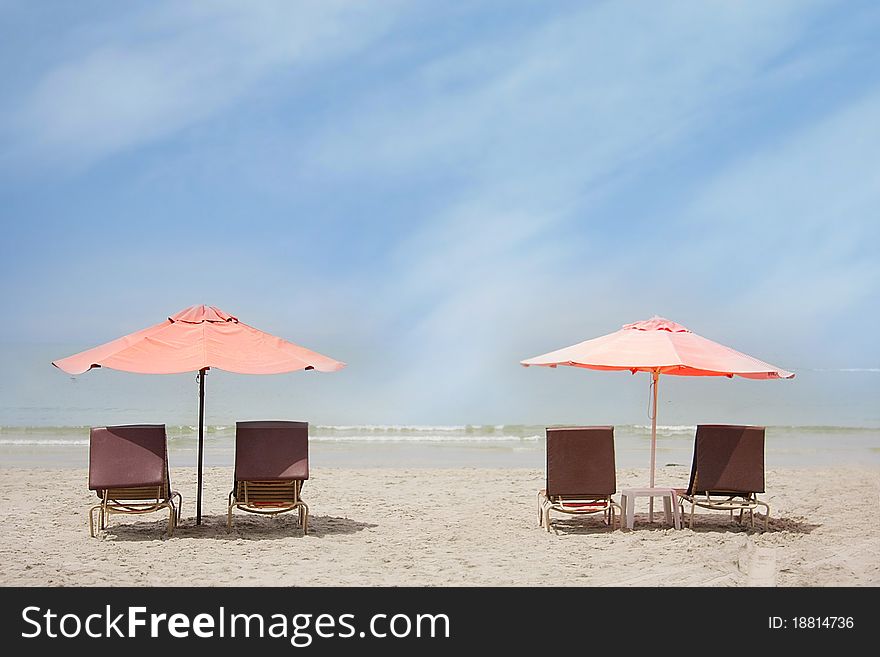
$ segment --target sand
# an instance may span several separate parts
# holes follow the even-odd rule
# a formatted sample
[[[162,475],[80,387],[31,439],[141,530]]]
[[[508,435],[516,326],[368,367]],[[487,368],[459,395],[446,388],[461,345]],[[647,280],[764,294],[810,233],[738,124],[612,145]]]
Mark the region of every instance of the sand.
[[[86,490],[87,472],[79,469],[3,469],[0,496],[0,584],[7,586],[174,585],[197,586],[227,585],[482,586],[876,586],[880,584],[880,470],[874,467],[768,469],[766,499],[773,509],[769,531],[739,527],[724,513],[698,510],[696,528],[677,531],[665,526],[658,515],[653,525],[647,522],[647,501],[638,499],[635,531],[609,531],[596,517],[559,520],[550,534],[538,527],[534,494],[542,486],[543,472],[530,469],[315,469],[303,492],[312,514],[310,535],[303,538],[292,513],[267,519],[237,511],[233,532],[225,531],[225,501],[231,479],[231,468],[207,469],[203,526],[194,526],[195,469],[177,468],[172,471],[173,484],[184,496],[184,520],[171,539],[164,538],[165,515],[115,517],[97,540],[89,537],[86,512],[94,497]],[[689,470],[678,465],[658,469],[657,484],[685,486]],[[645,485],[646,470],[619,470],[618,487]]]

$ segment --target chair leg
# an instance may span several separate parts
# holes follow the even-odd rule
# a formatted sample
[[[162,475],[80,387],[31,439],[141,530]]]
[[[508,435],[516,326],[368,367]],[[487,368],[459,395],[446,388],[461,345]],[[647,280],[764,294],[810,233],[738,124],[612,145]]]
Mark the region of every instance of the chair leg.
[[[620,506],[616,504],[613,500],[610,500],[611,530],[614,531],[615,525],[615,519],[618,528],[622,527],[622,511]]]
[[[96,536],[94,513],[97,509],[100,512],[102,505],[95,505],[89,509],[88,515],[89,517],[89,524],[90,536],[95,539]]]
[[[308,532],[308,506],[304,502],[300,502],[301,506],[300,508],[303,536],[306,536]]]
[[[176,512],[174,507],[172,503],[168,503],[169,514],[167,532],[169,538],[173,537],[173,533],[175,525],[175,520]]]
[[[171,497],[177,497],[178,501],[176,509],[176,525],[177,527],[180,523],[182,511],[182,495],[178,492]]]

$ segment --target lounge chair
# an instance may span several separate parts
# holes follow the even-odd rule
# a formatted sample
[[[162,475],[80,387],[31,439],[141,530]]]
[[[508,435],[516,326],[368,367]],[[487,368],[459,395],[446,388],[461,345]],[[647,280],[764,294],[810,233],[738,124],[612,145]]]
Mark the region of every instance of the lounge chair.
[[[235,461],[234,488],[229,494],[227,525],[231,530],[233,508],[257,514],[273,515],[296,510],[304,536],[308,531],[308,507],[301,498],[302,484],[309,478],[308,457],[308,423],[281,421],[236,422]]]
[[[179,523],[182,501],[180,494],[171,490],[167,454],[167,443],[164,425],[122,425],[90,428],[89,473],[89,489],[95,491],[101,502],[89,509],[89,524],[91,537],[96,537],[95,511],[98,516],[98,526],[104,530],[111,514],[145,514],[167,508],[169,513],[167,532],[170,538],[175,527]],[[178,505],[174,505],[174,498],[178,499]]]
[[[613,529],[616,515],[620,507],[611,497],[616,491],[616,481],[613,426],[595,427],[570,427],[550,428],[546,429],[546,488],[538,492],[539,524],[550,531],[550,511],[576,515],[603,513],[607,524]]]
[[[693,527],[695,507],[729,511],[732,519],[734,511],[739,511],[739,520],[741,524],[745,512],[749,512],[750,524],[754,528],[754,511],[761,506],[765,510],[764,529],[768,528],[770,508],[767,503],[758,499],[756,494],[765,492],[764,469],[764,450],[765,428],[757,426],[721,425],[698,425],[696,430],[693,460],[688,488],[676,491],[684,513],[684,502],[690,502],[689,527]]]

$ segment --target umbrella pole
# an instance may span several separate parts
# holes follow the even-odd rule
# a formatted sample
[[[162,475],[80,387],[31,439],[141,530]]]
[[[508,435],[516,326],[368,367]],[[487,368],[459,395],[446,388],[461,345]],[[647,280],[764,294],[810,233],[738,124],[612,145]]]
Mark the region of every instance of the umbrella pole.
[[[653,370],[652,375],[653,399],[652,426],[651,459],[650,480],[650,487],[654,489],[655,483],[656,440],[657,412],[658,396],[659,370]],[[654,498],[650,496],[649,509],[649,522],[653,522],[653,506]]]
[[[198,473],[197,496],[197,503],[196,524],[201,525],[202,488],[203,476],[203,452],[204,430],[204,392],[206,367],[199,370],[199,431],[198,454]]]

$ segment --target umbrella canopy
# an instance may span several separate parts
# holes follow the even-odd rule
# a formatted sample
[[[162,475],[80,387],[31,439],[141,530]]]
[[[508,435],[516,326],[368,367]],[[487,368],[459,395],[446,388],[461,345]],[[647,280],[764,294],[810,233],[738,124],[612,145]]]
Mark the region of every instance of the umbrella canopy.
[[[266,333],[240,322],[237,318],[213,306],[196,305],[176,313],[160,323],[83,352],[52,362],[56,367],[70,374],[81,374],[93,368],[102,367],[136,373],[165,374],[199,371],[200,389],[197,524],[201,522],[201,500],[204,422],[204,378],[206,370],[213,368],[243,374],[274,374],[301,370],[336,371],[346,367],[344,363]]]
[[[619,331],[545,354],[521,361],[521,365],[556,367],[560,365],[607,371],[628,370],[632,372],[644,371],[652,374],[653,397],[651,465],[650,486],[654,486],[656,439],[656,424],[659,374],[682,376],[739,376],[752,379],[789,379],[795,377],[792,373],[695,334],[685,327],[667,319],[655,316],[651,319],[624,325]]]
[[[213,306],[197,305],[181,311],[162,322],[105,344],[53,362],[55,366],[71,374],[80,374],[98,366],[135,373],[164,374],[179,373],[214,368],[236,373],[251,374],[272,374],[311,369],[328,372],[340,370],[345,364],[259,330],[241,322],[235,317]]]

